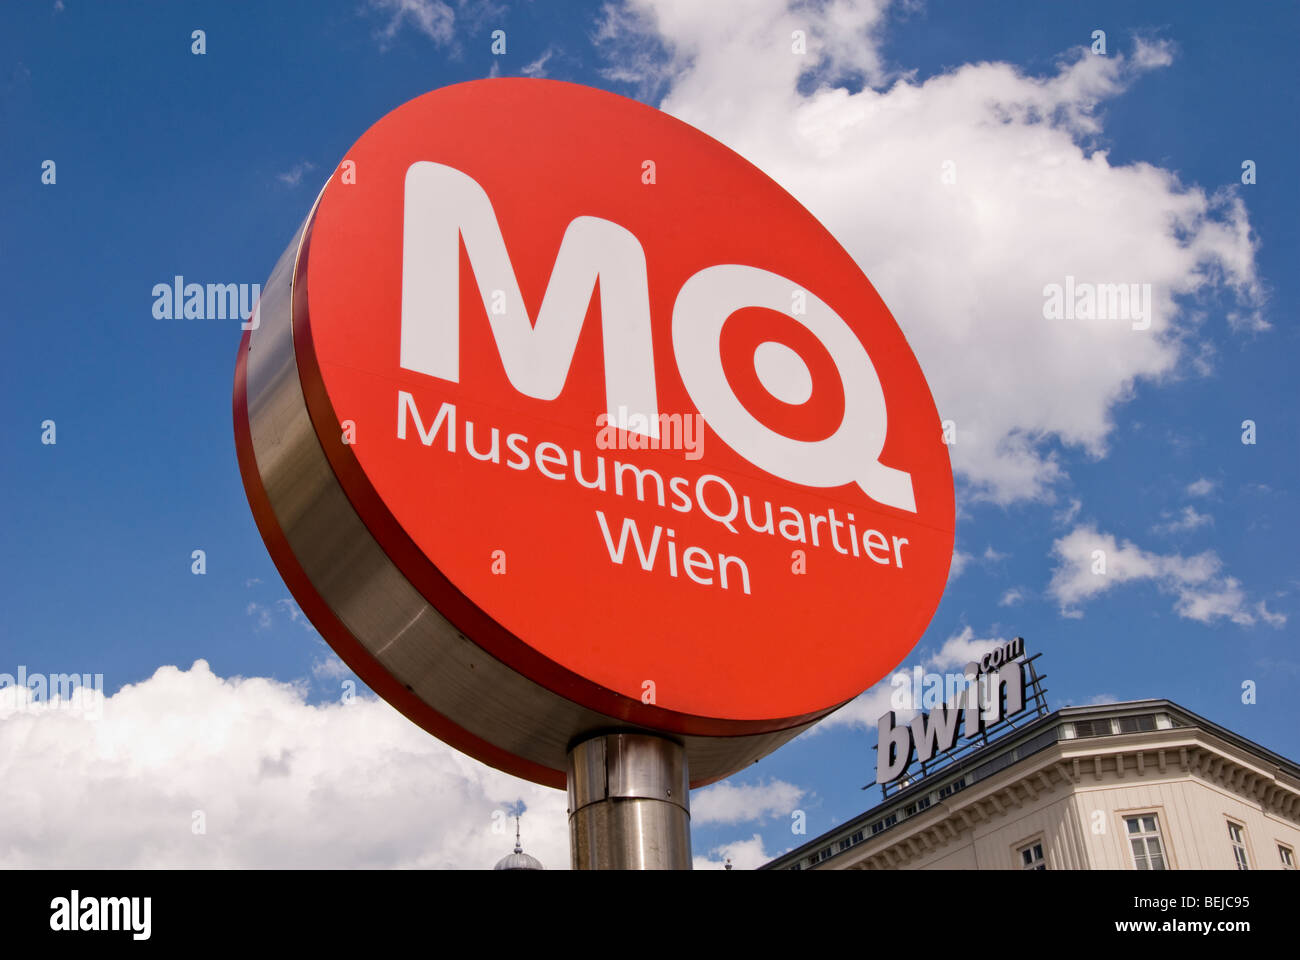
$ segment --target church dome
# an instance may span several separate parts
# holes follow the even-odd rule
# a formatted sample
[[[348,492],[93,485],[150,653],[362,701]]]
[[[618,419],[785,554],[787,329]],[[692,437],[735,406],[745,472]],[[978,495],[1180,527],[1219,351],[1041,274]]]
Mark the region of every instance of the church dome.
[[[519,834],[519,824],[517,816],[516,833],[516,844],[512,853],[504,857],[495,865],[494,870],[543,870],[544,868],[540,861],[522,851]]]
[[[516,847],[515,851],[500,860],[495,866],[494,870],[540,870],[544,869],[540,861],[530,855],[523,853],[520,848]]]

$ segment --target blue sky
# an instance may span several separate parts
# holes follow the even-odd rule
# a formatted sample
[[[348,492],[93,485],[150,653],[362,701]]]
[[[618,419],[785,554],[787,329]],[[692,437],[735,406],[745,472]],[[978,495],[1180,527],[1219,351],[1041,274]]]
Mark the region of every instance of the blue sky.
[[[711,20],[618,5],[566,4],[562,20],[548,4],[450,7],[430,0],[275,3],[264,9],[222,3],[7,3],[0,15],[0,278],[7,345],[2,386],[10,442],[0,475],[6,502],[0,671],[104,673],[106,694],[148,680],[161,666],[207,661],[214,675],[297,681],[308,705],[337,701],[340,679],[323,644],[294,608],[251,520],[235,461],[229,405],[238,323],[153,318],[151,289],[178,274],[197,282],[262,283],[325,179],[361,132],[414,95],[467,79],[529,72],[610,89],[663,106],[741,150],[803,200],[846,243],[892,308],[958,432],[958,564],[930,629],[905,666],[933,658],[949,640],[1025,637],[1048,674],[1051,704],[1164,696],[1293,759],[1300,754],[1290,690],[1300,679],[1296,494],[1297,210],[1295,4],[1258,5],[1240,16],[1215,3],[930,3],[866,14],[796,90],[755,83],[741,109],[721,110],[722,93],[765,55],[740,46],[755,23],[785,30],[791,15],[824,26],[824,10],[790,15],[778,0]],[[713,817],[696,817],[697,858],[771,856],[807,838],[790,835],[789,806],[806,810],[810,837],[874,804],[872,730],[844,719],[796,741],[730,781],[750,792],[715,795]],[[1078,351],[1079,378],[1043,379],[1061,351],[1040,334],[1039,289],[1069,271],[1078,250],[1081,276],[1131,244],[1134,274],[1096,279],[1151,280],[1173,291],[1159,329],[1163,353],[1133,336]],[[973,113],[989,96],[1029,102],[1075,64],[1078,83],[1050,89],[1063,119],[1049,148],[1078,178],[1078,189],[1027,184],[1106,214],[1059,223],[1025,218],[1016,179],[989,175],[1003,136],[1026,143],[1054,118],[989,125]],[[822,86],[846,97],[820,100],[826,115],[865,93],[925,121],[869,132],[870,158],[849,135],[825,163],[862,171],[838,208],[822,199],[817,163],[774,136]],[[975,243],[954,253],[945,220],[884,207],[910,166],[908,142],[948,128]],[[982,386],[949,348],[958,313],[984,325],[1002,360]],[[1122,574],[1099,586],[1079,577],[1075,550],[1107,545]],[[1017,245],[1062,250],[1062,269],[1015,268]],[[554,862],[564,856],[563,823],[553,812],[535,828]],[[893,216],[910,231],[857,241],[853,230]],[[483,811],[511,802],[508,783],[482,787]],[[1095,29],[1107,31],[1107,65],[1084,60]],[[1019,283],[1030,292],[1011,309],[988,307]],[[1020,461],[993,442],[1009,438],[1033,451]],[[507,55],[489,53],[491,30],[507,31]],[[191,54],[192,30],[206,31],[206,54]],[[194,549],[206,551],[206,575],[190,573]],[[44,420],[56,421],[57,444],[40,443]],[[1245,159],[1256,161],[1257,183],[1239,182]],[[1256,421],[1257,443],[1241,443],[1245,419]],[[43,161],[56,161],[56,183],[41,183]],[[1257,703],[1242,704],[1242,682],[1257,684]],[[1177,226],[1161,227],[1164,210],[1183,211]]]

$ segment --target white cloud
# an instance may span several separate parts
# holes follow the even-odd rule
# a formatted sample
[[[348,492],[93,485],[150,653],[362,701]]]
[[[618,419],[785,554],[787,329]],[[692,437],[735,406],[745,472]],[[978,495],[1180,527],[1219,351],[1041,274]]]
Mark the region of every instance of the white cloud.
[[[1222,562],[1213,550],[1186,557],[1176,553],[1161,554],[1145,551],[1128,541],[1119,544],[1113,536],[1088,525],[1079,527],[1054,542],[1052,553],[1057,562],[1047,591],[1058,601],[1064,616],[1081,616],[1079,605],[1120,584],[1132,581],[1151,581],[1161,591],[1175,596],[1173,610],[1178,616],[1204,623],[1226,619],[1243,626],[1250,626],[1261,620],[1277,628],[1286,622],[1285,615],[1269,612],[1262,601],[1251,606],[1238,580],[1222,573]]]
[[[1287,618],[1284,614],[1273,613],[1267,609],[1265,602],[1262,600],[1255,605],[1255,610],[1259,619],[1278,629],[1286,624]]]
[[[1203,497],[1207,496],[1215,490],[1217,486],[1217,482],[1206,478],[1200,478],[1187,486],[1186,492],[1189,496],[1196,497]]]
[[[1054,523],[1063,526],[1068,526],[1074,522],[1081,510],[1082,504],[1081,500],[1076,498],[1071,498],[1066,509],[1057,513],[1053,517]]]
[[[738,785],[723,781],[696,792],[691,798],[691,818],[693,823],[725,823],[729,824],[766,819],[773,816],[789,817],[807,791],[797,786],[780,780],[774,780],[767,783]]]
[[[552,48],[548,47],[538,58],[521,68],[521,74],[532,77],[543,78],[547,76],[547,72],[545,68],[546,63],[552,56],[554,52]]]
[[[281,598],[276,603],[277,608],[288,617],[291,623],[295,623],[306,630],[314,632],[315,628],[298,606],[295,601],[290,598]]]
[[[760,835],[755,833],[749,839],[730,842],[714,847],[708,852],[714,856],[695,856],[693,860],[693,869],[725,869],[726,860],[731,859],[732,869],[749,870],[755,869],[771,860],[772,856],[765,852],[763,841]]]
[[[387,24],[376,34],[383,44],[390,43],[407,23],[440,46],[452,42],[455,16],[450,6],[439,0],[369,0],[370,9],[390,15]]]
[[[809,735],[815,735],[837,727],[848,727],[860,729],[874,729],[879,719],[888,712],[895,709],[894,700],[895,688],[890,684],[895,676],[900,676],[900,684],[907,676],[906,672],[900,671],[884,678],[825,719],[809,731]]]
[[[963,573],[973,558],[971,554],[963,552],[954,548],[948,579],[949,582],[955,580]]]
[[[1016,588],[1011,588],[1004,592],[998,602],[998,606],[1014,606],[1022,603],[1024,599],[1024,595],[1020,589]]]
[[[914,706],[911,695],[912,665],[904,664],[894,673],[887,676],[811,729],[808,734],[814,735],[821,731],[841,726],[874,729],[877,722],[887,711],[900,709],[895,699],[907,704],[901,710],[910,711]],[[923,670],[932,673],[956,672],[962,670],[967,664],[1006,644],[1004,638],[977,638],[972,627],[967,625],[955,634],[949,636],[937,652],[923,653],[917,659]]]
[[[939,651],[924,660],[923,665],[928,669],[936,672],[965,667],[969,663],[1004,645],[1007,641],[1002,638],[991,638],[981,639],[975,637],[973,628],[967,625],[962,630],[948,638]]]
[[[200,660],[186,672],[171,665],[105,699],[97,721],[65,710],[0,703],[0,752],[5,764],[5,789],[0,792],[0,863],[7,867],[92,868],[216,867],[221,868],[489,868],[513,848],[513,834],[493,832],[494,812],[524,803],[523,846],[549,869],[567,867],[569,858],[565,792],[531,784],[482,765],[434,739],[381,700],[359,697],[350,704],[308,705],[302,686],[260,678],[219,678]],[[206,834],[193,833],[194,811],[203,811]]]
[[[259,630],[269,628],[272,622],[270,612],[266,607],[254,602],[249,602],[246,607],[246,615],[255,618],[255,629]]]
[[[673,73],[673,64],[658,41],[653,16],[650,11],[634,5],[614,2],[603,4],[601,16],[591,37],[592,41],[602,48],[610,65],[600,70],[602,76],[611,81],[633,85],[641,99],[650,99],[660,91]]]
[[[1265,320],[1259,311],[1245,311],[1233,310],[1228,312],[1227,317],[1230,328],[1236,333],[1260,333],[1272,329],[1272,324]]]
[[[948,579],[949,583],[958,578],[974,563],[984,567],[997,563],[1008,558],[1010,554],[998,552],[989,544],[982,553],[978,555],[961,551],[955,547],[950,568]]]
[[[283,183],[291,187],[297,187],[301,182],[305,173],[315,169],[315,165],[306,161],[293,165],[290,170],[276,175],[276,178]]]
[[[1105,705],[1120,702],[1118,697],[1109,693],[1101,693],[1088,698],[1081,703],[1085,706]],[[1056,707],[1076,706],[1076,700],[1068,698],[1056,701]]]
[[[313,661],[312,672],[315,677],[322,680],[341,680],[345,678],[351,678],[355,676],[349,667],[335,654],[331,652],[326,658]]]
[[[1043,76],[1029,76],[1008,63],[963,64],[924,81],[888,74],[877,47],[886,4],[833,2],[789,9],[785,0],[750,0],[742,5],[670,0],[636,0],[627,8],[608,8],[596,37],[607,45],[614,78],[664,92],[662,108],[727,143],[786,187],[827,226],[859,263],[897,317],[929,378],[942,416],[957,421],[960,439],[949,452],[971,495],[1005,503],[1027,498],[1050,499],[1065,473],[1052,448],[1058,443],[1096,457],[1105,455],[1116,407],[1132,395],[1136,381],[1167,379],[1198,355],[1194,320],[1179,303],[1225,291],[1237,310],[1256,314],[1262,301],[1248,216],[1239,197],[1185,184],[1172,171],[1147,163],[1114,165],[1096,144],[1105,132],[1100,107],[1173,58],[1168,46],[1133,41],[1128,52],[1099,57],[1077,47]],[[1153,313],[1150,330],[1134,331],[1130,322],[1045,320],[1043,288],[1070,276],[1091,283],[1150,283]],[[799,57],[789,49],[795,28],[808,31],[809,53]],[[826,82],[855,74],[868,84],[855,92]],[[940,180],[946,161],[954,163],[955,184]]]
[[[1213,517],[1208,514],[1201,514],[1192,507],[1188,504],[1177,518],[1170,519],[1171,515],[1167,512],[1161,513],[1165,521],[1152,526],[1152,532],[1160,534],[1172,534],[1189,532],[1204,526],[1213,524]]]
[[[272,625],[274,618],[273,613],[277,612],[288,619],[289,623],[295,623],[308,632],[315,633],[315,627],[291,598],[281,598],[275,602],[273,607],[251,601],[246,606],[245,613],[255,619],[254,629],[261,630],[267,629]]]

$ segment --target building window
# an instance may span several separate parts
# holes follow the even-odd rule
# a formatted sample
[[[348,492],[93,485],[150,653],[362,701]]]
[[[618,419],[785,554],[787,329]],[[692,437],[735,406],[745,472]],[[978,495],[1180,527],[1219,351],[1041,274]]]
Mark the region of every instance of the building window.
[[[1081,738],[1112,735],[1112,728],[1110,719],[1100,719],[1096,720],[1082,720],[1074,722],[1075,736]]]
[[[954,781],[939,788],[938,793],[938,798],[942,800],[960,790],[966,786],[965,776]]]
[[[904,809],[904,816],[911,816],[928,807],[932,803],[929,794],[920,798],[912,804],[907,805]]]
[[[843,838],[838,843],[838,847],[841,852],[847,850],[852,846],[853,842],[852,838]]]
[[[1158,820],[1156,813],[1124,818],[1133,856],[1135,870],[1166,870],[1166,866]]]
[[[873,836],[898,822],[898,813],[893,813],[883,819],[872,824],[871,829]]]
[[[1227,825],[1236,864],[1237,870],[1249,870],[1249,863],[1245,843],[1243,828],[1238,824],[1229,821]]]
[[[1293,850],[1283,845],[1279,844],[1278,849],[1283,869],[1292,870],[1296,869],[1294,854]]]
[[[864,837],[863,830],[859,830],[851,835],[850,839],[851,843],[857,843],[862,841]]]
[[[832,855],[832,851],[830,847],[826,847],[821,850],[814,853],[810,858],[810,866],[814,866],[824,860],[829,859]]]
[[[1141,716],[1123,717],[1118,720],[1120,733],[1148,732],[1156,729],[1155,715],[1139,715]]]
[[[1037,840],[1032,843],[1018,849],[1021,869],[1028,870],[1047,870],[1043,852],[1042,840]]]

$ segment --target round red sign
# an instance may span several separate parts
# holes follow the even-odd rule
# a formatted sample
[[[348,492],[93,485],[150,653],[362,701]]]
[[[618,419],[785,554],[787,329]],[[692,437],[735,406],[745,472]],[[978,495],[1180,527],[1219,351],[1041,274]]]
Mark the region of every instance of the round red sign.
[[[563,782],[563,756],[506,730],[558,722],[561,741],[587,725],[636,726],[692,738],[767,736],[760,754],[861,692],[901,661],[927,626],[945,585],[954,539],[953,483],[938,416],[924,377],[899,327],[858,266],[817,220],[761,171],[715,140],[656,109],[603,91],[545,80],[501,79],[464,83],[416,98],[383,118],[348,151],[271,281],[236,384],[236,420],[249,495],[278,565],[323,634],[364,678],[425,726],[469,752],[541,782]],[[292,379],[323,463],[308,503],[292,494],[294,456],[305,475],[310,443],[291,439]],[[424,660],[409,636],[425,616],[462,646]],[[742,762],[739,756],[714,765],[692,761],[692,777],[714,779]],[[503,669],[537,694],[501,703]],[[326,509],[321,484],[335,484],[345,498]],[[401,612],[386,619],[363,607],[378,602]]]

